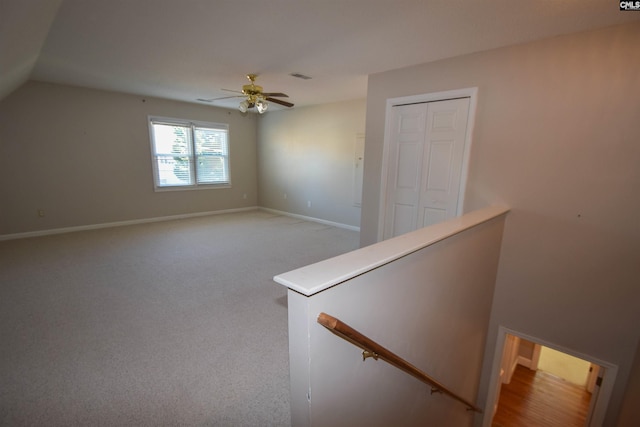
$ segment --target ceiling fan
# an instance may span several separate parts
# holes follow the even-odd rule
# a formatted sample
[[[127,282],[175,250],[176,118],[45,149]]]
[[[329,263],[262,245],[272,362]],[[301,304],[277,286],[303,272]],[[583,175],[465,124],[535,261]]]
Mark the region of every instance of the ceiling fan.
[[[248,111],[248,109],[255,107],[259,114],[263,114],[268,108],[268,102],[272,102],[287,107],[293,107],[295,104],[275,98],[289,97],[286,94],[273,92],[263,92],[263,88],[260,86],[255,84],[256,74],[249,74],[245,77],[249,78],[250,84],[242,85],[242,91],[223,89],[222,90],[230,92],[235,92],[241,94],[232,96],[210,99],[198,99],[199,101],[210,102],[217,100],[239,97],[244,97],[245,99],[240,102],[238,109],[244,113]]]

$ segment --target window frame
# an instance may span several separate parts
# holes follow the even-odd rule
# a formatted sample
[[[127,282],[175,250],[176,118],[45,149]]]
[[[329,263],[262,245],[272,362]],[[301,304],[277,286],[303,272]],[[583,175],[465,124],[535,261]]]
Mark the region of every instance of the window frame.
[[[150,150],[153,173],[154,191],[158,192],[173,191],[206,190],[210,189],[231,188],[230,136],[229,125],[225,123],[210,122],[149,115],[148,119]],[[154,124],[163,124],[173,126],[182,126],[189,129],[190,133],[189,137],[190,151],[190,174],[194,183],[183,185],[161,185],[160,180],[160,172],[158,166],[158,158],[163,154],[158,154],[156,148]],[[226,133],[225,143],[226,147],[226,156],[221,156],[224,158],[227,174],[227,180],[213,183],[198,183],[198,172],[195,133],[195,128],[204,128],[222,131]]]

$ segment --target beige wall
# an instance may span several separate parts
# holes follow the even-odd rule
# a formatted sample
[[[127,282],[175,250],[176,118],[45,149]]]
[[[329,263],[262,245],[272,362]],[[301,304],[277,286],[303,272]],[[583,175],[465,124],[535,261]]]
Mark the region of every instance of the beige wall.
[[[354,205],[353,193],[355,144],[357,135],[364,133],[366,100],[356,100],[268,113],[258,119],[258,145],[259,171],[258,188],[260,206],[357,227],[360,223],[361,209]]]
[[[468,211],[497,201],[513,207],[506,225],[486,354],[493,356],[498,324],[614,364],[620,367],[605,425],[615,425],[639,337],[640,265],[640,196],[640,107],[640,57],[637,53],[640,25],[632,24],[465,56],[369,76],[366,128],[365,181],[360,243],[367,246],[377,239],[381,167],[386,99],[477,86],[478,102],[465,207]],[[486,360],[483,386],[487,385],[488,367]]]
[[[505,218],[494,213],[477,212],[458,223],[454,222],[405,234],[396,238],[276,277],[277,282],[292,285],[288,293],[292,420],[294,426],[338,427],[343,426],[421,426],[470,427],[476,413],[465,410],[465,405],[443,394],[431,394],[428,386],[381,360],[370,359],[363,363],[361,349],[333,334],[317,323],[318,315],[323,312],[339,319],[418,368],[466,400],[475,404],[482,367],[482,360]],[[308,291],[308,297],[296,290]],[[337,283],[325,288],[323,283]],[[318,280],[317,268],[323,272]],[[408,247],[417,249],[407,254]]]
[[[29,82],[0,102],[0,235],[34,231],[247,207],[257,205],[257,186],[256,119],[254,115],[243,116],[236,111],[184,103],[60,85]],[[232,189],[154,192],[147,115],[156,115],[229,124]],[[45,218],[37,217],[37,209],[45,210]]]

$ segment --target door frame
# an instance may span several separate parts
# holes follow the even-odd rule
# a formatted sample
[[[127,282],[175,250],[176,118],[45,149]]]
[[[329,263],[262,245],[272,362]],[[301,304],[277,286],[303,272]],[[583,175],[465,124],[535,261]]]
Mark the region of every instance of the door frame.
[[[482,425],[484,427],[490,427],[494,415],[493,411],[498,399],[497,393],[500,380],[500,372],[504,347],[507,335],[512,335],[526,340],[579,358],[600,366],[604,372],[603,379],[598,393],[594,393],[591,398],[597,401],[590,403],[591,412],[588,416],[586,427],[598,427],[602,425],[611,396],[618,371],[618,367],[616,365],[553,343],[507,328],[503,326],[499,326],[491,371],[484,410],[484,415]]]
[[[385,118],[385,128],[383,146],[381,174],[381,191],[379,209],[377,241],[383,240],[387,198],[389,193],[388,186],[389,153],[392,135],[391,131],[392,107],[402,105],[433,102],[459,98],[469,98],[469,111],[467,123],[467,131],[464,143],[464,148],[457,207],[457,216],[463,215],[464,207],[464,199],[468,175],[472,137],[477,105],[477,87],[471,87],[467,88],[422,94],[387,99],[386,103]]]

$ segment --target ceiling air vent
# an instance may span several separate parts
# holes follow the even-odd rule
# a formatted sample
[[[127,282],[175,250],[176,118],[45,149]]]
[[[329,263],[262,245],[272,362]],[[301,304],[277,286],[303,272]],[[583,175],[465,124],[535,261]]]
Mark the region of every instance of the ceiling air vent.
[[[290,76],[302,79],[307,80],[311,79],[312,77],[299,73],[291,73]]]

